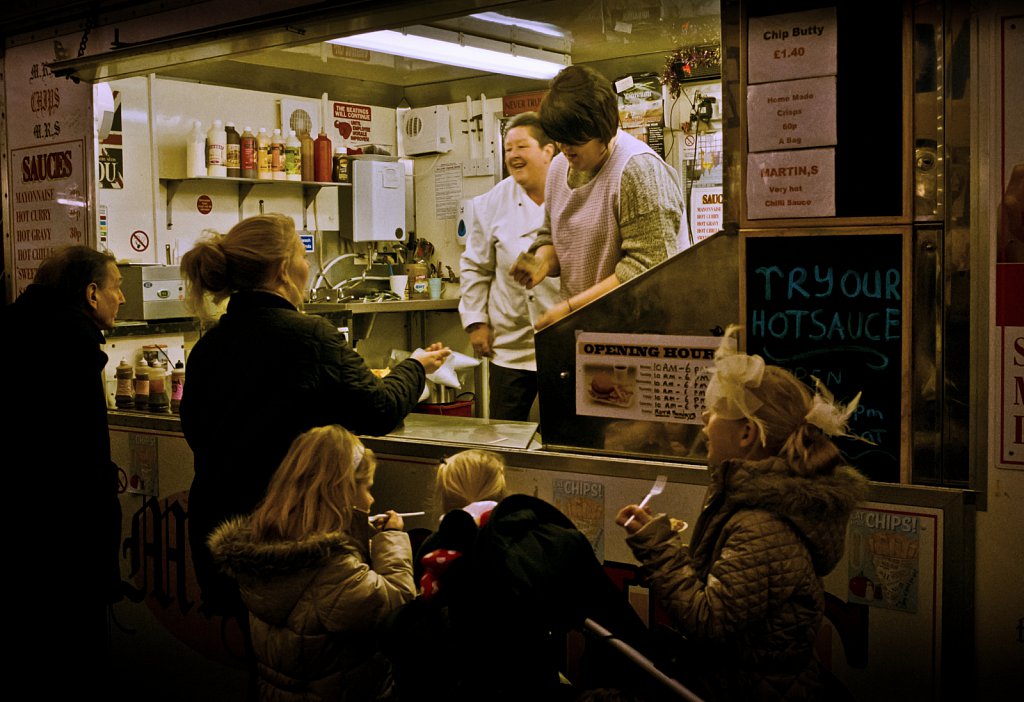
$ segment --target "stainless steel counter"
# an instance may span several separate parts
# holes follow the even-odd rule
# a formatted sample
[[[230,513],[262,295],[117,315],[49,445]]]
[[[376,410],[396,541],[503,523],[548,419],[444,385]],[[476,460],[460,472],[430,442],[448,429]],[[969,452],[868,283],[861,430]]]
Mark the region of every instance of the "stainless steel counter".
[[[403,423],[385,438],[389,439],[419,441],[453,444],[461,444],[492,448],[506,448],[538,450],[543,449],[536,436],[537,424],[533,422],[508,421],[416,413],[412,413],[406,417]]]
[[[428,414],[414,412],[407,416],[403,423],[387,436],[361,436],[365,444],[381,456],[420,459],[436,461],[466,448],[485,448],[503,455],[508,463],[521,468],[653,480],[658,474],[667,474],[671,482],[704,485],[708,480],[705,466],[684,463],[571,453],[544,449],[535,423],[507,421]],[[111,430],[182,434],[179,415],[116,410],[107,413]]]
[[[395,313],[402,312],[423,312],[458,309],[459,299],[452,299],[426,300],[412,300],[373,302],[366,302],[358,301],[330,303],[320,302],[312,302],[304,305],[304,311],[314,314],[348,311],[354,314]]]
[[[168,413],[153,413],[142,411],[110,409],[108,413],[108,424],[110,428],[137,429],[181,434],[180,415]]]

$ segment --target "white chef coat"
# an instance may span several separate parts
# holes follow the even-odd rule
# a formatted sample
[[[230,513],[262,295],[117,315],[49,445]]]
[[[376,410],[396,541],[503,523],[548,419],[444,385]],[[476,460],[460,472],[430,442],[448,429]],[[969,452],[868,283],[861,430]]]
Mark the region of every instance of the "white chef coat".
[[[488,192],[473,199],[472,214],[467,233],[465,248],[460,260],[460,315],[464,329],[477,322],[489,323],[494,332],[493,355],[492,362],[503,367],[524,370],[536,370],[534,343],[534,322],[545,311],[560,300],[558,278],[548,278],[531,290],[527,290],[513,279],[508,272],[519,255],[528,249],[544,219],[544,206],[536,204],[511,176],[504,179]]]

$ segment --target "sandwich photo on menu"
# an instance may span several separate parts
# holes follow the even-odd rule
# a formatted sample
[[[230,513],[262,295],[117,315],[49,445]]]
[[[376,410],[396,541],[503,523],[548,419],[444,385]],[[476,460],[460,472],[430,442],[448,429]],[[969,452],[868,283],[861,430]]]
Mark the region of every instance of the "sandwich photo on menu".
[[[598,404],[609,405],[622,408],[626,408],[632,405],[635,393],[631,367],[624,366],[600,366],[588,367],[588,383],[587,392],[591,402]]]

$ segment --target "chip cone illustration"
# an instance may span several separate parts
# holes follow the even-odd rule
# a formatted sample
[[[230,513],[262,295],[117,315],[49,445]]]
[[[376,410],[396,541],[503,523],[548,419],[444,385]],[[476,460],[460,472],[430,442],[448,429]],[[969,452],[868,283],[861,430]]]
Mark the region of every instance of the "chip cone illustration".
[[[876,576],[882,587],[883,599],[888,603],[895,606],[903,605],[906,601],[909,587],[913,580],[917,569],[917,559],[873,555]]]
[[[906,604],[909,588],[917,572],[918,542],[904,535],[890,532],[877,532],[871,535],[869,542],[877,581],[881,584],[883,598],[886,603],[898,607]]]

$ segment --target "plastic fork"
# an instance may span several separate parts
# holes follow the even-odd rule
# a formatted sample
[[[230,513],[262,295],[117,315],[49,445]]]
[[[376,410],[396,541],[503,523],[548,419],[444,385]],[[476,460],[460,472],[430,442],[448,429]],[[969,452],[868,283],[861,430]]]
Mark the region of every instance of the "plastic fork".
[[[419,511],[413,512],[396,513],[396,516],[403,517],[403,518],[408,517],[421,516],[426,513],[423,511]],[[369,521],[373,522],[387,517],[389,515],[386,513],[383,513],[375,515],[369,517]]]
[[[667,475],[658,475],[655,481],[647,494],[639,504],[638,509],[644,508],[652,498],[662,493],[667,483]],[[624,526],[628,526],[632,522],[635,517],[635,513],[625,522]]]

